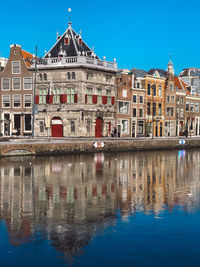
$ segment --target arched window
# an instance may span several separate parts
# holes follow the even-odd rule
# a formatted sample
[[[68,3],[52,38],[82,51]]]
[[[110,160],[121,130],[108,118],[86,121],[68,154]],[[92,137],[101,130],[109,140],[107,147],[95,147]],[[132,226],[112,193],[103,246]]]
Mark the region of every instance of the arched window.
[[[67,73],[68,79],[71,79],[71,73],[69,72]]]
[[[72,79],[75,80],[75,72],[72,72]]]
[[[47,80],[47,75],[48,74],[44,73],[44,80]]]

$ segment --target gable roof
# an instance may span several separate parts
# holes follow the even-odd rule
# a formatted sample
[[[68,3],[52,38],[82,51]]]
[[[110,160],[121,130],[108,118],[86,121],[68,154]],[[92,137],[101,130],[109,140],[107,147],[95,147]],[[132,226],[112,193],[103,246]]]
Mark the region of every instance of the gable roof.
[[[187,84],[179,77],[175,76],[174,79],[174,86],[178,88],[177,89],[181,90],[188,91],[187,88]]]
[[[90,49],[87,45],[82,39],[81,34],[78,34],[72,29],[71,24],[60,38],[59,36],[56,42],[50,50],[45,54],[44,58],[54,58],[59,57],[60,52],[63,56],[70,57],[75,57],[79,55],[93,56],[94,57],[98,58],[94,53],[92,49]],[[64,42],[66,36],[67,37],[69,38],[69,43],[67,46]],[[82,41],[82,43],[80,46],[79,43],[79,37]]]
[[[22,55],[27,66],[30,67],[31,63],[32,58],[33,60],[33,55],[30,53],[24,50],[21,50]]]

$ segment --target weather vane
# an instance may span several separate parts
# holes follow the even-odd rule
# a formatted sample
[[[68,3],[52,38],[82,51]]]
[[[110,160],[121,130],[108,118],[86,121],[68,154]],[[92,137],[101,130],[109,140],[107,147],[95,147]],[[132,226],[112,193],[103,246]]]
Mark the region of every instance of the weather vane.
[[[70,14],[72,10],[71,9],[71,8],[68,9],[69,15],[69,23],[68,23],[70,27],[71,23],[71,19]]]

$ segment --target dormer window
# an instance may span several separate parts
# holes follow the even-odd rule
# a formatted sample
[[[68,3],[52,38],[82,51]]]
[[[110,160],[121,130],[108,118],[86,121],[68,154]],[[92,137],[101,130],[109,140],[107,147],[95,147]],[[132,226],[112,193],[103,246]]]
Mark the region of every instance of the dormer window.
[[[78,42],[79,46],[82,46],[82,39],[83,38],[79,37]]]
[[[64,45],[69,45],[70,38],[68,34],[66,33],[64,40]]]

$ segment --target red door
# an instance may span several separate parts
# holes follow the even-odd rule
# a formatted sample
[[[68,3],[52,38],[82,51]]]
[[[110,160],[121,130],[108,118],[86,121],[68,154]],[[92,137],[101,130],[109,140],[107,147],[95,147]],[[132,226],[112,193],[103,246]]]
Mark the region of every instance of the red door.
[[[102,137],[102,120],[100,119],[96,119],[95,133],[95,137],[98,137],[96,138],[101,137]]]
[[[55,118],[53,119],[52,120],[51,129],[52,133],[52,137],[63,137],[63,124],[61,119],[59,118]]]

